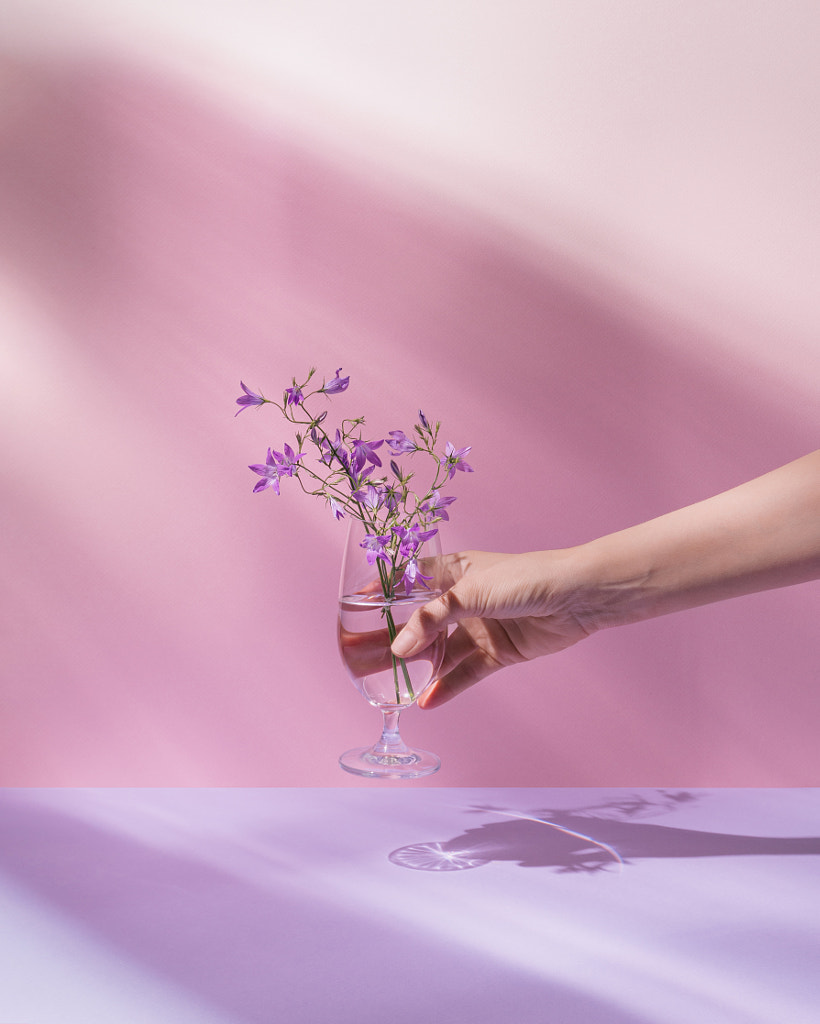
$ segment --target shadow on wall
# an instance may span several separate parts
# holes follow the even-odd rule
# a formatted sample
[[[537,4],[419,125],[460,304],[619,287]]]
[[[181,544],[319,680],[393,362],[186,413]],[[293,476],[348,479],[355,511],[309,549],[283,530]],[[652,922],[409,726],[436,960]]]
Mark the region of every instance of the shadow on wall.
[[[110,459],[92,408],[63,395],[71,414],[53,425],[66,440],[64,499],[89,530],[74,562],[47,493],[35,494],[22,473],[10,487],[40,561],[26,569],[32,607],[85,594],[80,633],[93,640],[93,663],[81,664],[88,713],[42,729],[37,705],[21,702],[30,764],[63,733],[67,778],[72,758],[82,758],[82,780],[100,785],[148,782],[151,742],[163,746],[164,783],[347,785],[331,756],[306,763],[291,756],[300,737],[311,734],[320,750],[343,750],[362,714],[337,665],[332,628],[309,644],[295,640],[304,621],[332,622],[335,582],[317,590],[343,540],[328,515],[302,511],[301,495],[250,508],[244,465],[260,460],[278,425],[244,415],[229,435],[238,379],[273,393],[311,363],[332,374],[341,363],[354,379],[338,415],[365,414],[375,433],[410,425],[420,405],[459,445],[471,443],[475,476],[459,485],[450,544],[507,550],[572,544],[689,503],[817,447],[815,400],[718,357],[713,343],[631,297],[618,295],[557,255],[531,249],[399,182],[373,182],[272,131],[256,130],[153,72],[86,64],[12,68],[18,96],[0,134],[0,257],[38,296],[67,339],[81,372],[131,413],[120,441],[132,455],[127,493],[114,508],[104,475],[91,469]],[[817,779],[814,707],[816,591],[766,596],[734,612],[717,612],[594,638],[582,653],[519,669],[459,700],[469,719],[458,730],[452,707],[412,720],[450,767],[430,785],[627,784],[649,776],[688,785],[803,785]],[[26,689],[58,707],[71,697],[54,663],[76,664],[78,649],[57,651],[39,624],[20,630],[18,661]],[[263,636],[275,651],[275,675],[237,691],[236,663]],[[276,680],[326,678],[329,664],[340,680],[321,699],[322,715]],[[131,562],[94,543],[95,523],[116,522],[131,544]],[[48,441],[32,417],[20,464],[43,455]],[[90,713],[110,745],[96,754],[79,733]],[[189,698],[154,715],[171,679]],[[55,588],[54,567],[71,564],[64,594]],[[51,780],[10,764],[15,782]],[[102,594],[90,577],[103,565],[112,582]],[[152,740],[131,730],[139,719],[152,720]],[[544,721],[562,726],[545,744]]]

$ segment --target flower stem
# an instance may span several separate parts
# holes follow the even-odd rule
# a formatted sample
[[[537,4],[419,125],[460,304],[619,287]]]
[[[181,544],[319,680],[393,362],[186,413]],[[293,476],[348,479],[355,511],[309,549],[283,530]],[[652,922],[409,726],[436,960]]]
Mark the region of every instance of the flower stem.
[[[402,704],[401,698],[398,669],[401,665],[406,690],[412,702],[415,698],[414,691],[405,660],[397,657],[391,653],[391,657],[396,699],[397,704]],[[390,604],[388,602],[383,610],[391,646],[397,635],[397,631]],[[378,561],[378,570],[384,596],[387,602],[392,601],[392,594],[387,572],[382,562]]]

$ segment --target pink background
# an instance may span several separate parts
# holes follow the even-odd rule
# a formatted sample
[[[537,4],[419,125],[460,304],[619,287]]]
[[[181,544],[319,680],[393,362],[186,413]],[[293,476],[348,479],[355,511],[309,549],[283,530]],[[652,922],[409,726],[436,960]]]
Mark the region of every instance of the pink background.
[[[273,395],[313,363],[329,376],[341,365],[353,380],[330,414],[365,415],[374,433],[410,426],[420,405],[458,446],[472,443],[475,475],[459,478],[447,546],[515,550],[574,544],[705,497],[818,447],[818,76],[813,46],[820,18],[815,4],[651,3],[511,4],[397,5],[213,5],[203,21],[188,4],[110,3],[53,3],[8,5],[0,58],[0,308],[2,331],[2,693],[0,781],[3,785],[369,786],[340,772],[336,755],[376,736],[376,716],[344,678],[334,645],[334,608],[343,530],[293,488],[254,497],[248,465],[286,439],[269,409],[233,416],[240,379]],[[443,709],[405,715],[406,738],[441,753],[444,767],[426,786],[817,785],[819,585],[810,584],[599,635],[567,653],[500,675]]]

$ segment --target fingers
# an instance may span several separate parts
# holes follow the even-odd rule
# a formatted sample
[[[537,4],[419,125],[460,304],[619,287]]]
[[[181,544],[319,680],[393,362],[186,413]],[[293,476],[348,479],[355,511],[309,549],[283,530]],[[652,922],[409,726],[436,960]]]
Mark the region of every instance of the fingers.
[[[435,681],[429,689],[419,698],[418,706],[425,710],[434,709],[444,704],[502,667],[500,663],[482,649],[476,649],[447,674]]]
[[[367,633],[355,633],[340,627],[339,634],[339,643],[342,659],[353,675],[358,678],[367,676],[390,668],[392,664],[389,646],[389,638],[387,628]]]
[[[463,551],[452,554],[431,558],[427,564],[437,586],[450,587],[441,596],[429,602],[411,617],[392,647],[393,653],[400,657],[412,656],[428,647],[438,635],[450,625],[466,618],[485,614],[487,601],[486,582],[484,586],[476,580],[484,573],[513,556],[476,551]]]
[[[467,616],[467,612],[462,607],[453,589],[429,602],[413,614],[394,641],[392,651],[398,657],[404,658],[411,657],[428,647],[447,626]]]
[[[469,629],[465,627],[465,623],[461,623],[456,628],[447,638],[442,662],[438,670],[438,677],[444,677],[450,672],[476,649],[476,643]]]

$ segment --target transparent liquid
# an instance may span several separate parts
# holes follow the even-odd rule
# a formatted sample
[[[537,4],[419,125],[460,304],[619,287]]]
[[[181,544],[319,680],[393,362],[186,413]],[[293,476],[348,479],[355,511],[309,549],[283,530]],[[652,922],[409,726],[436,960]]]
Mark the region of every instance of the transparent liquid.
[[[427,650],[410,659],[396,659],[390,653],[390,616],[397,635],[414,611],[434,597],[436,593],[424,592],[397,599],[387,604],[381,595],[357,595],[341,598],[339,608],[339,647],[342,660],[354,684],[370,703],[380,708],[403,707],[412,704],[433,680],[441,664],[444,650],[445,633],[441,634]]]

